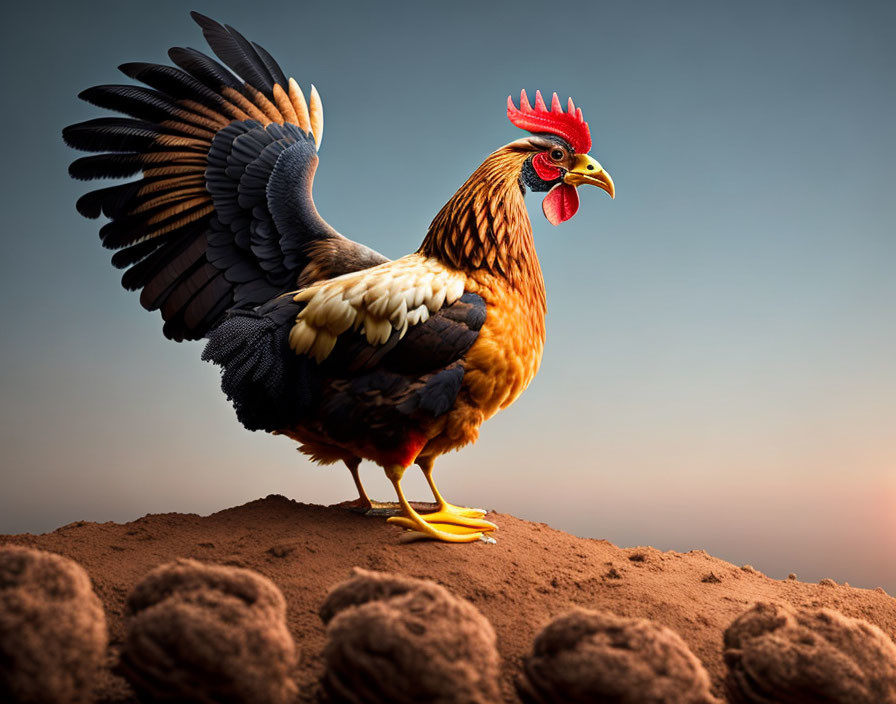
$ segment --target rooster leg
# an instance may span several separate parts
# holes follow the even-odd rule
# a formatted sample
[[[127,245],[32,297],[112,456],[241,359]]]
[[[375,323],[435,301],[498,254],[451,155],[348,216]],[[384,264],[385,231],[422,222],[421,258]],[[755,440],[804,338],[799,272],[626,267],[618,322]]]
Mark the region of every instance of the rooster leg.
[[[352,509],[370,510],[373,505],[368,495],[361,482],[359,474],[359,468],[361,460],[357,457],[350,460],[343,460],[350,472],[359,494],[359,498],[350,502]]]
[[[388,518],[388,522],[405,528],[413,532],[413,538],[428,538],[447,542],[462,543],[479,541],[494,542],[480,530],[454,524],[430,523],[414,510],[406,498],[400,484],[405,468],[399,465],[393,465],[385,468],[386,475],[394,486],[402,509],[403,516]]]
[[[438,504],[437,512],[424,514],[425,519],[430,522],[447,523],[487,531],[497,530],[496,524],[481,519],[487,512],[481,509],[461,507],[448,503],[441,495],[434,482],[432,475],[434,458],[418,458],[417,463],[421,468],[434,497]]]

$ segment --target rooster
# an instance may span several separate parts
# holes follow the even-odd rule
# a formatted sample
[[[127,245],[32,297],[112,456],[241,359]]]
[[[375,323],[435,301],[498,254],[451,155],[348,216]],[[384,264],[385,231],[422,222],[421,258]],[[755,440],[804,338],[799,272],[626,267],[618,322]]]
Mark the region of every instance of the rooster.
[[[194,12],[193,16],[220,62],[192,48],[172,48],[168,54],[174,65],[124,63],[119,69],[141,85],[101,85],[81,92],[81,99],[129,117],[102,117],[66,127],[62,136],[70,147],[97,153],[72,162],[69,174],[78,179],[141,177],[85,194],[76,205],[83,216],[110,219],[99,231],[104,246],[116,250],[111,263],[126,270],[121,281],[126,290],[139,290],[143,307],[162,312],[164,336],[177,341],[208,338],[202,357],[222,367],[222,387],[245,428],[286,435],[317,463],[344,463],[352,473],[362,507],[371,505],[357,472],[364,458],[381,466],[396,490],[400,514],[388,520],[410,532],[406,535],[452,542],[490,541],[496,526],[483,518],[485,512],[445,502],[431,477],[436,457],[476,441],[481,423],[513,402],[537,374],[545,340],[545,290],[524,200],[525,191],[544,192],[543,213],[554,226],[577,213],[577,186],[591,183],[614,197],[614,181],[592,156],[589,126],[570,98],[565,112],[555,93],[549,109],[537,91],[533,107],[523,90],[518,107],[508,98],[507,117],[530,134],[493,151],[436,216],[417,252],[393,261],[339,234],[319,216],[311,196],[323,130],[322,101],[312,84],[308,100],[267,51],[230,27]],[[413,463],[421,467],[438,506],[434,512],[419,514],[402,492],[402,476]]]

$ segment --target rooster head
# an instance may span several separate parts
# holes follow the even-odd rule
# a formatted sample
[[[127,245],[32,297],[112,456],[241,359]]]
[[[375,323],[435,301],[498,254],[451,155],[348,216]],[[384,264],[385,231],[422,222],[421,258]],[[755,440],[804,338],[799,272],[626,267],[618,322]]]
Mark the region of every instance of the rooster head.
[[[592,147],[588,124],[584,121],[581,109],[576,107],[570,97],[565,113],[557,94],[553,94],[551,110],[546,107],[540,91],[536,91],[535,108],[530,105],[525,89],[520,95],[520,108],[514,105],[512,97],[508,97],[507,110],[508,118],[515,125],[534,134],[524,142],[534,153],[524,163],[521,175],[522,182],[532,191],[547,193],[542,205],[545,216],[555,226],[570,218],[577,212],[579,200],[576,188],[583,184],[595,185],[614,197],[615,189],[612,179],[599,163],[587,153]]]

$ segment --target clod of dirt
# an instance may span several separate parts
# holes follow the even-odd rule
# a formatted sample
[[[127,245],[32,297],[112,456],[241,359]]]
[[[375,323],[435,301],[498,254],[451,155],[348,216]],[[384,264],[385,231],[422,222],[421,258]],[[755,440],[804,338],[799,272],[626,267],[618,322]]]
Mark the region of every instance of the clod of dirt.
[[[584,704],[599,701],[610,701],[620,704],[720,704],[711,694],[709,676],[700,662],[676,633],[649,620],[624,618],[608,612],[577,609],[555,619],[536,637],[532,654],[526,658],[522,677],[517,682],[518,693],[525,704]]]
[[[611,566],[605,574],[604,577],[607,579],[612,579],[617,580],[622,579],[622,574],[617,570],[615,566]]]
[[[178,560],[152,570],[133,590],[127,600],[127,632],[119,668],[143,701],[162,702],[209,702],[233,704],[284,704],[292,701],[298,691],[289,675],[295,663],[295,646],[285,621],[286,608],[283,594],[270,580],[251,570],[205,564],[192,560]]]
[[[500,662],[496,647],[496,635],[490,623],[472,604],[455,596],[433,582],[355,568],[353,577],[332,589],[319,613],[327,627],[328,641],[324,651],[325,668],[323,686],[334,701],[355,704],[395,703],[400,704],[486,704],[501,701],[499,685]]]
[[[896,646],[882,630],[866,621],[850,618],[830,609],[794,609],[779,605],[759,603],[736,619],[726,630],[724,638],[724,656],[729,672],[726,685],[733,704],[793,704],[822,700],[828,704],[896,704]]]
[[[3,546],[0,550],[0,700],[14,704],[78,704],[93,700],[93,688],[105,658],[108,639],[105,615],[100,601],[92,588],[89,576],[81,566],[69,559],[55,554],[21,547]]]

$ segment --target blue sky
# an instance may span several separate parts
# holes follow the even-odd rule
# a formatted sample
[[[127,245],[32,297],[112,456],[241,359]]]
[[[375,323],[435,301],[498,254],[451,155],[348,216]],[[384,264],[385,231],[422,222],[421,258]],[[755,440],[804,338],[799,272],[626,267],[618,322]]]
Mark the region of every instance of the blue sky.
[[[327,125],[314,194],[319,211],[342,233],[395,257],[416,249],[432,216],[489,152],[519,135],[503,114],[506,96],[523,88],[573,96],[591,124],[595,155],[617,182],[616,201],[591,188],[574,219],[554,229],[541,215],[538,194],[528,200],[548,292],[548,341],[540,375],[514,407],[487,423],[477,446],[440,460],[436,474],[446,496],[625,545],[651,544],[664,549],[702,549],[777,577],[826,578],[896,591],[896,386],[895,169],[896,157],[896,6],[887,2],[758,2],[504,3],[172,3],[22,4],[5,12],[1,50],[6,92],[0,313],[2,317],[0,532],[46,531],[73,520],[129,520],[150,511],[209,512],[275,492],[316,504],[352,497],[348,472],[310,466],[286,439],[244,432],[218,388],[216,369],[199,361],[200,345],[164,341],[158,320],[122,289],[96,234],[97,224],[77,216],[73,203],[86,187],[67,178],[66,164],[77,155],[60,141],[62,126],[100,114],[74,97],[86,86],[127,80],[114,69],[125,60],[165,61],[169,45],[205,46],[187,11],[195,8],[233,26],[265,46],[305,88],[313,81],[323,96]],[[363,474],[377,496],[390,497],[389,486],[372,465]],[[423,481],[411,476],[409,492],[425,497]]]

